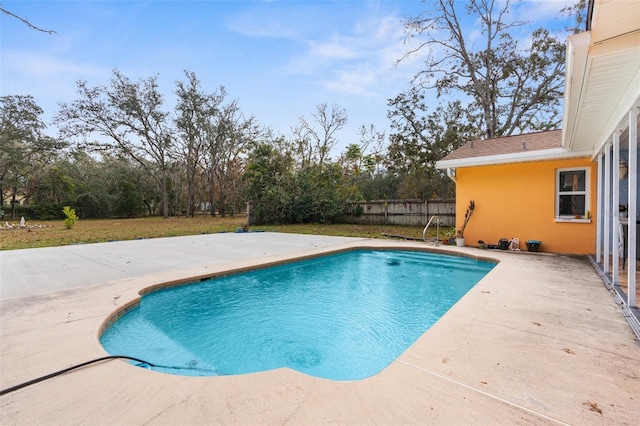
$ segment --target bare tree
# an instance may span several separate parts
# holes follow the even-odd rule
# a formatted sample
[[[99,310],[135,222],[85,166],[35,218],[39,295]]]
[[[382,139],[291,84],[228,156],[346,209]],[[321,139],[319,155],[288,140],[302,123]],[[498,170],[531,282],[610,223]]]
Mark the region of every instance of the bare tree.
[[[384,131],[378,131],[372,123],[369,127],[363,126],[359,129],[360,143],[360,148],[364,159],[370,172],[374,171],[375,167],[381,163],[383,159],[383,152],[385,148],[386,135]]]
[[[221,103],[226,95],[224,87],[211,94],[203,93],[200,82],[194,72],[185,71],[187,82],[177,82],[178,103],[176,107],[177,116],[175,120],[178,132],[177,145],[180,151],[180,156],[186,168],[187,190],[186,216],[191,216],[196,192],[196,182],[199,172],[203,171],[203,160],[207,153],[208,139],[211,121],[218,112]]]
[[[348,121],[346,109],[337,105],[333,105],[329,111],[328,104],[324,103],[316,106],[316,112],[312,115],[314,122],[309,122],[304,117],[300,117],[298,125],[294,130],[294,135],[299,146],[299,150],[302,155],[304,169],[305,163],[312,159],[316,159],[321,168],[330,152],[339,142],[335,134],[344,127]]]
[[[494,0],[470,0],[466,2],[451,0],[436,0],[434,10],[405,21],[405,29],[409,39],[420,39],[419,45],[406,54],[401,60],[415,53],[427,51],[424,69],[415,76],[414,82],[426,89],[435,89],[438,96],[454,94],[467,105],[472,114],[475,110],[482,119],[483,130],[487,138],[493,138],[527,130],[546,130],[555,128],[560,124],[564,77],[565,45],[559,37],[553,37],[548,29],[539,28],[528,34],[526,45],[512,34],[526,23],[509,19],[511,2]],[[475,24],[474,31],[480,34],[479,38],[471,39],[462,24],[466,13]]]
[[[383,161],[383,153],[385,141],[385,132],[377,130],[373,124],[368,127],[363,125],[359,130],[360,141],[359,144],[352,143],[347,146],[345,151],[341,155],[340,161],[343,165],[343,169],[349,174],[360,175],[361,172],[374,173],[377,166]]]
[[[81,145],[90,149],[115,152],[131,158],[143,167],[156,183],[162,197],[163,217],[169,217],[169,204],[167,186],[169,164],[173,140],[172,130],[169,124],[168,113],[162,110],[163,98],[159,90],[156,76],[134,83],[115,69],[109,86],[89,87],[85,81],[77,82],[79,98],[70,104],[62,103],[53,122],[61,125],[60,129],[64,137],[81,137]],[[93,140],[87,140],[93,136],[98,136]]]
[[[210,125],[208,141],[208,154],[206,160],[209,179],[210,202],[212,207],[212,216],[216,192],[221,216],[225,217],[228,204],[234,205],[235,197],[238,193],[238,187],[241,179],[242,165],[241,156],[246,150],[248,146],[259,134],[260,130],[253,116],[246,118],[239,108],[237,100],[234,100],[228,104],[220,108],[217,114],[213,117]]]

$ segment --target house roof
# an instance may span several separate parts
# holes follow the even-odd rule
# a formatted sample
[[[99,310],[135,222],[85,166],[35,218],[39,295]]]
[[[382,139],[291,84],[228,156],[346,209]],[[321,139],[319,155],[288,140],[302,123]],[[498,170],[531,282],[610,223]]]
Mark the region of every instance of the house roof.
[[[546,131],[492,139],[470,141],[436,163],[437,168],[459,167],[532,161],[536,161],[587,156],[592,152],[577,151],[573,152],[562,148],[562,130]]]

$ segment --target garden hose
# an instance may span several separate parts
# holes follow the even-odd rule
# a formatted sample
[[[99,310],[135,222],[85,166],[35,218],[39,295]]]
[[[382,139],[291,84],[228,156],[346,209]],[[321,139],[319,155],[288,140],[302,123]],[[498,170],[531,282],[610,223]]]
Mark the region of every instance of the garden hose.
[[[77,369],[91,364],[107,360],[116,359],[125,359],[137,362],[136,366],[141,367],[151,367],[162,368],[170,370],[186,370],[197,371],[211,376],[217,376],[221,374],[215,370],[199,368],[194,366],[189,366],[185,367],[181,366],[174,366],[158,365],[133,357],[121,355],[113,355],[98,358],[48,374],[26,382],[1,390],[0,391],[0,396],[7,394],[20,389],[55,377]]]
[[[23,388],[49,379],[66,373],[91,364],[107,360],[116,359],[126,359],[138,362],[139,364],[155,367],[155,365],[139,359],[127,356],[119,355],[113,355],[111,356],[107,356],[95,359],[51,373],[26,382],[1,390],[0,391],[0,396],[10,393]]]

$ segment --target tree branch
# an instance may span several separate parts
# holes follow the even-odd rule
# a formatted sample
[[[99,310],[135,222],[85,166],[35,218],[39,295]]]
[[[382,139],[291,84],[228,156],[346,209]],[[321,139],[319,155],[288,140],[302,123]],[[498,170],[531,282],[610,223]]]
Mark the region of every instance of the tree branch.
[[[1,7],[0,6],[0,11],[6,14],[19,20],[29,27],[30,28],[37,31],[42,32],[49,34],[56,34],[56,31],[52,30],[46,30],[36,26],[30,23],[30,21],[25,18],[20,17],[9,11]]]

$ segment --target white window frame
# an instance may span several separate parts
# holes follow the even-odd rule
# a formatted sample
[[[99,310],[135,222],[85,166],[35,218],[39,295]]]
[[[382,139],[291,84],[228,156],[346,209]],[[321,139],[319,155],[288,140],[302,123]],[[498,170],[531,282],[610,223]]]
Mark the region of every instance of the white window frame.
[[[590,222],[591,214],[589,210],[590,202],[590,167],[573,167],[571,168],[562,168],[556,169],[555,182],[554,180],[555,212],[555,220],[558,222]],[[584,211],[578,219],[573,215],[560,215],[560,196],[576,195],[585,197]],[[584,190],[574,191],[561,191],[560,184],[560,175],[567,172],[584,172],[585,180]]]

